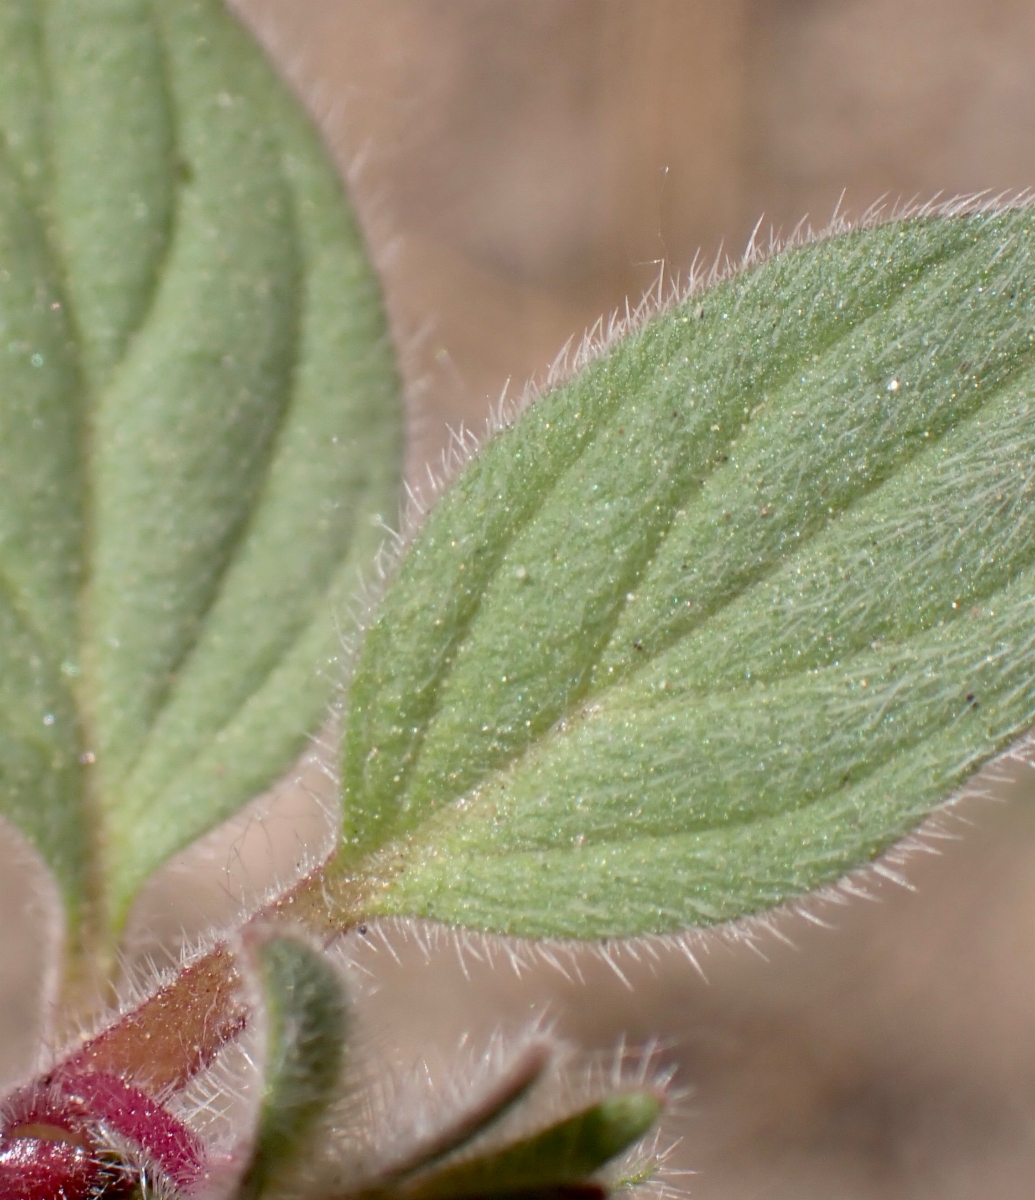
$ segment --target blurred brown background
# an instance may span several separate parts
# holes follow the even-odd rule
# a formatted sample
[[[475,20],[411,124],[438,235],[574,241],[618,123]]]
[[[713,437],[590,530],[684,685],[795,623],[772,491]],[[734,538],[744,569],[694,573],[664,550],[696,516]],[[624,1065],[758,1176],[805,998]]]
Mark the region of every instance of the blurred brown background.
[[[873,203],[980,191],[1013,192],[1035,185],[1035,4],[1025,0],[237,0],[315,114],[353,184],[381,268],[396,332],[404,348],[413,427],[411,475],[444,444],[446,422],[478,427],[506,384],[516,391],[600,314],[641,297],[664,261],[668,279],[687,272],[694,255],[740,254],[756,221],[788,233],[803,217],[822,227],[837,206],[856,215]],[[700,950],[706,980],[677,952],[651,965],[620,957],[631,988],[591,955],[581,961],[585,983],[543,968],[517,982],[509,968],[468,964],[468,979],[448,946],[426,957],[406,942],[398,955],[357,951],[379,980],[375,1019],[385,1036],[429,1054],[466,1030],[516,1021],[546,1005],[561,1029],[593,1047],[663,1035],[688,1095],[671,1130],[682,1138],[673,1162],[698,1173],[681,1181],[697,1200],[872,1200],[890,1198],[1027,1200],[1035,1188],[1035,785],[1021,768],[999,804],[970,803],[959,837],[909,867],[913,891],[883,882],[874,902],[823,912],[826,928],[795,918],[780,926],[795,947],[767,935],[754,951],[713,944]],[[157,935],[200,924],[277,861],[283,864],[319,833],[319,822],[298,803],[261,823],[248,819],[211,851],[208,888],[188,888],[197,911],[176,910],[168,882],[148,918]],[[32,1009],[0,930],[7,1004]],[[247,828],[252,865],[239,865]],[[16,1046],[0,1065],[15,1070]]]
[[[846,210],[858,213],[883,196],[892,201],[980,191],[1015,191],[1035,184],[1035,4],[1019,0],[236,0],[319,117],[344,169],[353,170],[366,224],[379,250],[397,329],[411,350],[411,384],[422,383],[420,411],[433,446],[445,419],[478,421],[509,378],[516,387],[550,361],[570,334],[653,284],[663,258],[671,275],[686,271],[698,251],[709,263],[720,249],[738,255],[758,219],[788,233],[803,216],[826,225],[843,190]]]

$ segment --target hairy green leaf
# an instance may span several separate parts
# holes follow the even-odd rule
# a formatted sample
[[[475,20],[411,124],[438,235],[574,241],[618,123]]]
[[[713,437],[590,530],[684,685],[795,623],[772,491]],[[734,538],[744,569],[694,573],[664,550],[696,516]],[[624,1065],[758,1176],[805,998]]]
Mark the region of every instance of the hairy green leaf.
[[[511,934],[591,937],[660,932],[737,918],[802,894],[879,855],[1035,719],[1035,213],[1018,210],[904,220],[792,249],[646,322],[536,404],[477,457],[435,509],[403,561],[357,664],[344,747],[345,832],[338,868],[352,912],[414,914]]]
[[[319,139],[256,49],[215,0],[11,0],[0,7],[0,715],[0,810],[34,842],[59,878],[75,928],[85,912],[117,929],[140,882],[162,861],[255,795],[290,763],[323,720],[338,677],[334,613],[352,594],[380,539],[374,517],[395,510],[401,417],[397,381],[378,291],[355,223]]]
[[[480,1139],[524,1098],[542,1076],[550,1060],[549,1045],[544,1042],[532,1042],[502,1075],[493,1080],[488,1090],[467,1098],[459,1114],[428,1137],[418,1142],[402,1159],[388,1165],[381,1173],[380,1183],[376,1191],[387,1193],[396,1185],[415,1175],[423,1176],[442,1159],[461,1151],[469,1142]]]
[[[264,1095],[259,1117],[254,1155],[239,1192],[242,1197],[260,1197],[304,1149],[308,1136],[334,1096],[345,1057],[348,1016],[343,981],[325,956],[294,937],[275,937],[258,949],[257,965],[268,1028]]]
[[[656,1096],[645,1091],[610,1096],[586,1109],[520,1141],[480,1156],[445,1167],[424,1178],[410,1182],[402,1194],[413,1200],[446,1200],[450,1197],[496,1196],[552,1189],[560,1185],[580,1183],[643,1136],[657,1120],[663,1106]]]

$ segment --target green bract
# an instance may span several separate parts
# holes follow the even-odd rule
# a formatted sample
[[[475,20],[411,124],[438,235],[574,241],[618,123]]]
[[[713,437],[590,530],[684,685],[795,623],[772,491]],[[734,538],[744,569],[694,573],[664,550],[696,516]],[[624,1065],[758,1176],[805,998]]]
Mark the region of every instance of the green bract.
[[[399,1194],[410,1200],[460,1200],[465,1197],[502,1197],[526,1194],[563,1195],[565,1185],[583,1184],[593,1173],[645,1135],[660,1115],[662,1103],[649,1092],[617,1093],[526,1138],[493,1151],[444,1167],[424,1179],[413,1179]]]
[[[256,955],[259,981],[267,1023],[263,1102],[259,1114],[253,1158],[238,1194],[238,1200],[251,1200],[266,1193],[306,1149],[314,1127],[337,1093],[345,1057],[348,1013],[343,980],[327,958],[317,950],[292,937],[274,937],[259,947]]]
[[[0,615],[0,808],[39,849],[59,880],[74,930],[85,912],[117,929],[140,882],[167,857],[258,793],[287,767],[322,720],[339,675],[334,613],[351,596],[380,539],[373,517],[394,512],[401,432],[398,387],[377,287],[335,174],[306,119],[217,0],[9,0],[0,7]]]
[[[402,563],[363,647],[352,687],[343,761],[345,832],[338,862],[354,912],[419,915],[512,935],[594,937],[663,932],[740,917],[800,895],[875,857],[1035,721],[1035,214],[1025,210],[906,220],[792,249],[646,322],[541,400],[474,460],[433,512]]]

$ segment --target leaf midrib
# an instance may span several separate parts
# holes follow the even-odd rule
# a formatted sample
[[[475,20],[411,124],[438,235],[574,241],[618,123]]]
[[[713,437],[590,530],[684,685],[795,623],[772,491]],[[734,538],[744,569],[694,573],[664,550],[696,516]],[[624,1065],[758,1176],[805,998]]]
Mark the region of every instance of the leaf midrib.
[[[96,694],[96,670],[92,648],[96,639],[92,621],[96,539],[95,486],[95,419],[107,396],[115,390],[135,346],[152,328],[160,295],[180,241],[186,189],[193,184],[180,178],[174,166],[183,155],[182,126],[171,80],[168,38],[153,0],[146,3],[155,32],[162,67],[161,90],[171,141],[168,167],[172,197],[167,235],[153,267],[146,299],[132,328],[127,330],[118,358],[108,366],[103,381],[91,381],[86,369],[84,335],[72,296],[69,264],[53,218],[39,221],[54,270],[60,298],[74,347],[80,427],[81,497],[81,564],[77,598],[79,675],[71,691],[77,716],[81,751],[95,746],[97,739],[93,699]],[[255,519],[258,497],[231,542],[207,603],[177,661],[170,668],[169,681],[120,780],[111,780],[107,790],[116,791],[151,745],[154,729],[175,691],[177,677],[196,650],[204,634],[207,617],[221,595],[227,577]],[[47,36],[47,15],[42,2],[34,21],[44,92],[41,100],[45,118],[47,172],[37,194],[44,218],[53,206],[58,171],[54,130],[52,68]],[[94,837],[84,857],[92,907],[96,912],[104,888],[99,879],[104,813],[108,807],[99,796],[97,771],[82,772],[80,800]],[[270,438],[257,497],[265,493],[283,429],[293,411],[297,392],[293,385]],[[17,617],[47,651],[54,679],[59,679],[60,653],[27,618],[23,598],[6,577],[0,575],[0,585],[11,598],[18,593]],[[292,226],[301,262],[297,220],[297,197],[281,169],[292,212]],[[292,381],[296,376],[300,346],[297,336],[293,343]],[[24,188],[30,207],[38,207]],[[295,635],[303,637],[307,621]]]
[[[168,230],[160,258],[155,262],[146,301],[133,328],[128,330],[118,359],[109,365],[106,379],[98,392],[92,389],[86,375],[82,333],[70,305],[70,311],[85,399],[81,439],[83,484],[84,488],[82,578],[78,599],[80,639],[80,687],[76,689],[77,705],[87,747],[98,744],[96,713],[92,702],[96,692],[96,667],[93,648],[96,644],[96,632],[93,627],[94,551],[97,542],[95,469],[96,415],[104,405],[105,396],[113,393],[135,345],[149,328],[155,316],[157,304],[182,228],[183,201],[186,184],[174,169],[181,156],[181,126],[173,95],[167,46],[153,0],[147,0],[147,7],[156,32],[161,66],[161,93],[170,131],[170,159],[168,167],[173,186]],[[83,786],[90,794],[91,826],[99,829],[94,857],[100,868],[100,827],[107,807],[99,795],[99,773],[89,772]],[[60,259],[63,278],[68,281],[67,265],[62,254]]]

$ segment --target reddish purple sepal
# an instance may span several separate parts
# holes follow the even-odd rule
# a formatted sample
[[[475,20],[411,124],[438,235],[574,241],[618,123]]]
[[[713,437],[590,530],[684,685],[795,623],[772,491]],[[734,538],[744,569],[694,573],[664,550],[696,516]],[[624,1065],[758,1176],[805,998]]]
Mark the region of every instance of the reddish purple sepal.
[[[203,1172],[203,1153],[199,1142],[189,1129],[147,1094],[111,1074],[90,1073],[59,1076],[55,1082],[61,1093],[94,1121],[102,1121],[144,1152],[179,1187],[189,1190]]]
[[[16,1138],[0,1142],[0,1200],[84,1200],[95,1188],[103,1169],[87,1148],[69,1143],[45,1141],[34,1138]]]
[[[3,1105],[3,1133],[0,1137],[0,1200],[82,1200],[110,1189],[119,1173],[98,1155],[98,1133],[103,1127],[137,1150],[179,1189],[188,1193],[204,1179],[204,1150],[196,1136],[152,1096],[108,1073],[68,1071],[67,1067],[8,1096]],[[54,1131],[43,1138],[32,1134],[41,1127]]]

